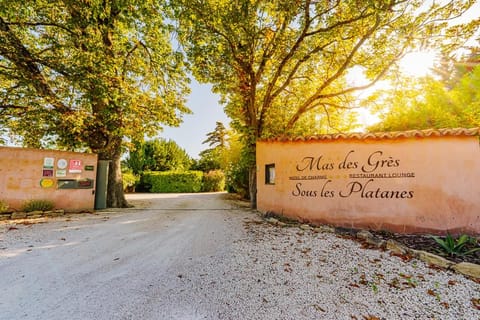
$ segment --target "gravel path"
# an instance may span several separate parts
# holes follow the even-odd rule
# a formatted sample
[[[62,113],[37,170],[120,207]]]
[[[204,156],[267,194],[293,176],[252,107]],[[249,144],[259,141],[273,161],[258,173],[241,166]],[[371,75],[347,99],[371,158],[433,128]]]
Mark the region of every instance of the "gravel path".
[[[138,208],[51,219],[46,223],[29,225],[0,224],[0,319],[257,319],[480,319],[480,285],[459,274],[429,268],[419,261],[413,260],[406,262],[383,251],[364,249],[356,242],[330,234],[292,228],[282,228],[265,223],[255,213],[227,199],[225,193],[199,195],[131,195]]]

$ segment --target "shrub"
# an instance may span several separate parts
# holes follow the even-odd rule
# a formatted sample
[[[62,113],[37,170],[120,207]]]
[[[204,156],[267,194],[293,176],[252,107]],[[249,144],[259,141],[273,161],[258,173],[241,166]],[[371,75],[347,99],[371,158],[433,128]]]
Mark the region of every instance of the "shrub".
[[[1,200],[0,201],[0,213],[3,213],[8,212],[9,208],[9,206],[5,201]]]
[[[203,173],[200,171],[188,171],[182,172],[167,171],[163,172],[150,172],[144,173],[141,180],[143,185],[151,186],[149,192],[160,193],[184,193],[199,192],[202,188],[202,181]]]
[[[214,192],[221,191],[225,190],[225,174],[220,170],[212,170],[205,174],[204,173],[203,180],[202,191],[207,192]]]
[[[230,164],[228,168],[227,167],[226,177],[227,191],[230,193],[235,193],[239,194],[242,198],[249,199],[249,192],[248,163],[242,157],[239,162]]]
[[[450,256],[455,256],[453,255],[461,256],[473,254],[475,252],[480,251],[480,247],[475,247],[471,249],[467,248],[467,245],[470,244],[476,246],[476,239],[465,234],[462,235],[455,239],[448,233],[447,236],[443,239],[437,236],[431,236],[437,243],[441,248],[444,253]]]
[[[35,211],[48,211],[53,209],[54,208],[54,204],[53,202],[49,200],[38,199],[34,199],[25,202],[22,207],[22,211],[28,212]]]
[[[140,179],[139,178],[139,177],[134,174],[130,172],[125,172],[123,173],[122,174],[123,186],[123,190],[126,192],[134,192],[135,190],[135,188]]]

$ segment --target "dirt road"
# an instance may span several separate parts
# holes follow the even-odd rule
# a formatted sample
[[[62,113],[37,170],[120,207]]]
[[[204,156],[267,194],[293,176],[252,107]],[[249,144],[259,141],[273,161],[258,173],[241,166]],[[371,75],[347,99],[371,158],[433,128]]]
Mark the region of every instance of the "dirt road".
[[[116,210],[51,219],[44,223],[29,225],[7,223],[0,226],[0,319],[97,320],[116,319],[165,320],[172,319],[188,320],[199,319],[223,320],[254,319],[265,320],[292,319],[299,320],[334,319],[480,319],[480,284],[452,271],[433,269],[418,260],[402,259],[383,251],[363,249],[358,242],[328,233],[293,226],[282,228],[265,222],[256,214],[223,194],[139,195],[130,196],[137,208]]]
[[[130,200],[137,208],[117,211],[111,210],[94,214],[73,215],[68,218],[58,218],[43,224],[25,225],[0,225],[0,278],[0,319],[159,319],[158,307],[163,315],[175,315],[181,318],[190,319],[187,306],[169,306],[162,302],[167,289],[178,281],[177,269],[198,259],[223,251],[228,251],[233,241],[243,235],[242,224],[237,222],[252,214],[225,199],[229,195],[218,194],[178,195],[131,195]]]

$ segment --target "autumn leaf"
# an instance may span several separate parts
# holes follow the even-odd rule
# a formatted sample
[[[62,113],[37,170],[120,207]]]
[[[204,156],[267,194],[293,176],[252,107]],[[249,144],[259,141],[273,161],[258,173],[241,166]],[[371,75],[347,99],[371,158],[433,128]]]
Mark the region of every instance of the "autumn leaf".
[[[480,299],[478,298],[472,298],[471,300],[472,304],[475,309],[480,310]]]
[[[449,280],[448,283],[449,286],[452,286],[457,284],[458,283],[454,280]]]

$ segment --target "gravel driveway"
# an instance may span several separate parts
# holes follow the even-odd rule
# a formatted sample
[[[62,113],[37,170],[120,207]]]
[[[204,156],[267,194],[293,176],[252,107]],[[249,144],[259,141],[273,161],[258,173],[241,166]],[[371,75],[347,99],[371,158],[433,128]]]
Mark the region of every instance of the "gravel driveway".
[[[128,196],[136,208],[104,211],[51,219],[35,224],[16,224],[9,222],[0,224],[0,319],[235,319],[480,319],[480,285],[458,274],[429,268],[419,261],[413,260],[406,262],[383,251],[362,249],[358,243],[329,234],[291,228],[281,228],[262,222],[258,215],[223,193],[166,195],[136,194]]]

